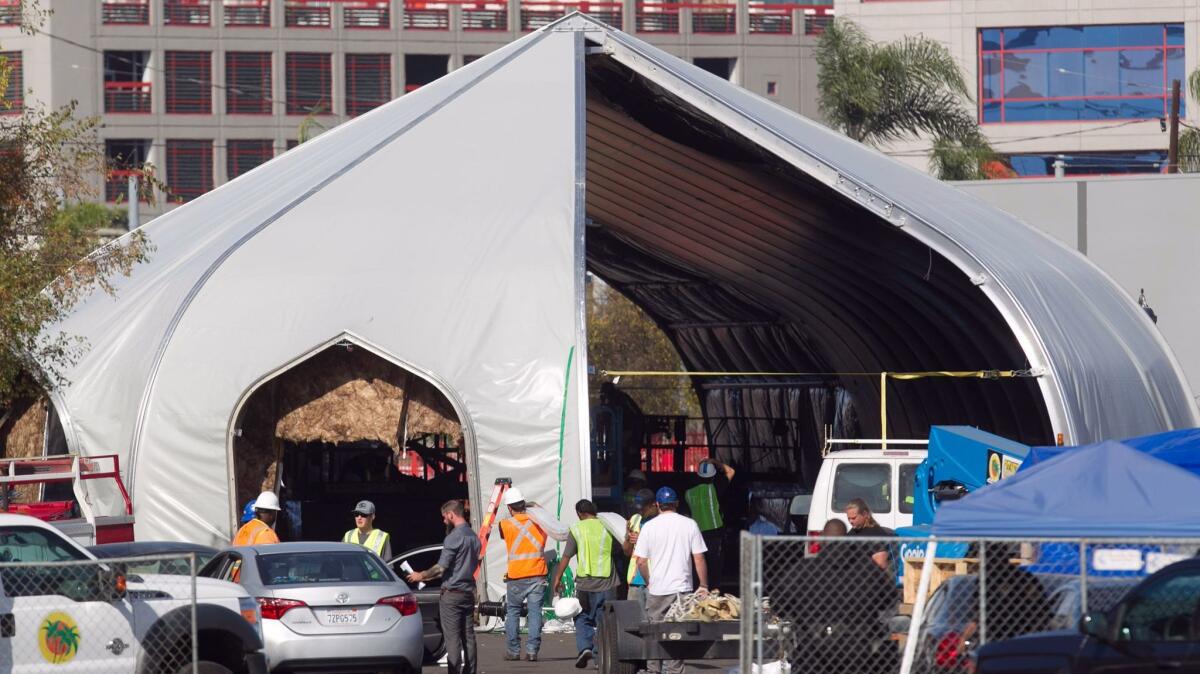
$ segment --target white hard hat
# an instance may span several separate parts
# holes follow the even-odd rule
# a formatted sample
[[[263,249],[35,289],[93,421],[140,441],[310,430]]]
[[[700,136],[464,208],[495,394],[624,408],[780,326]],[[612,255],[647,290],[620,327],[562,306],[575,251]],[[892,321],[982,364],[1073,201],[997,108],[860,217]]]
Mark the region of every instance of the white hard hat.
[[[511,505],[525,500],[524,496],[518,488],[514,487],[510,487],[505,493],[504,502],[505,505]]]
[[[714,477],[717,472],[716,466],[710,461],[702,461],[698,467],[697,472],[700,477],[704,479],[708,479]]]
[[[571,619],[582,612],[582,607],[580,601],[574,597],[564,597],[554,601],[554,611],[557,618],[565,620]]]
[[[253,508],[256,510],[272,510],[277,511],[281,510],[278,497],[273,491],[263,491],[258,497],[254,503]]]

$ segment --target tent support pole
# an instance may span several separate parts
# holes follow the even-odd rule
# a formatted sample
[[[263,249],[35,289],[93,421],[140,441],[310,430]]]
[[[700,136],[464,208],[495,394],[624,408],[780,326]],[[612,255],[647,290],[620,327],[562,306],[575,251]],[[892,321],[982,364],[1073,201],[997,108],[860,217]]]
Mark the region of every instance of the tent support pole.
[[[927,596],[934,565],[932,561],[936,558],[937,544],[937,539],[930,539],[926,546],[924,561],[909,629],[905,644],[901,666],[900,674],[911,674],[917,643],[920,633],[920,627],[927,601]]]

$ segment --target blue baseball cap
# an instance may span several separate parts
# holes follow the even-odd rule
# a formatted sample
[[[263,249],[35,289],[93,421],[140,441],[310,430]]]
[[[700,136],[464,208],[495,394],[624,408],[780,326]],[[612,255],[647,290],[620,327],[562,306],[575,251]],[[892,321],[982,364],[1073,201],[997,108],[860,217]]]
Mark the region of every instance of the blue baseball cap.
[[[658,489],[656,495],[656,502],[661,503],[677,503],[679,499],[675,489],[665,486]]]

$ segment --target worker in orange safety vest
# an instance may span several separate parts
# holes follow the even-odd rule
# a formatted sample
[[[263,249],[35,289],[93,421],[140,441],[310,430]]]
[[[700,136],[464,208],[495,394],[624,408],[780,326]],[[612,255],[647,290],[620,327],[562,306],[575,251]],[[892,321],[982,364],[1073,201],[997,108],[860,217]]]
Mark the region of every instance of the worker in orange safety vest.
[[[548,568],[543,554],[547,535],[526,512],[526,501],[518,488],[510,487],[505,493],[504,501],[511,517],[501,521],[499,527],[507,552],[508,561],[506,576],[506,617],[505,621],[506,647],[505,660],[537,661],[541,640],[543,600],[548,584]],[[522,657],[519,633],[521,608],[527,604],[528,637],[525,652]]]
[[[252,505],[256,516],[240,528],[232,541],[233,546],[241,546],[275,544],[281,542],[272,527],[276,521],[280,508],[278,496],[273,492],[264,490]]]

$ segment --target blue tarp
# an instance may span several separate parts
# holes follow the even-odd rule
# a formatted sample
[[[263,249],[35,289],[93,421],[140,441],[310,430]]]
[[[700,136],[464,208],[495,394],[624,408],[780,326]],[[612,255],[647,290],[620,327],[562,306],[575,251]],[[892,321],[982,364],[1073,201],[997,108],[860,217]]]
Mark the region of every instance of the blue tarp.
[[[1200,428],[1196,428],[1159,433],[1122,440],[1122,444],[1147,453],[1154,457],[1185,469],[1200,477]],[[1085,445],[1076,447],[1049,446],[1032,448],[1019,470],[1024,471],[1065,452],[1086,448],[1092,445]]]
[[[1190,472],[1118,442],[1110,441],[1068,451],[966,496],[963,500],[941,504],[932,526],[932,534],[940,536],[1085,537],[1200,537],[1200,478]]]

